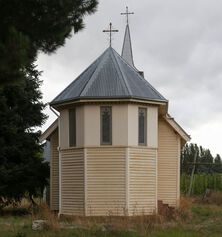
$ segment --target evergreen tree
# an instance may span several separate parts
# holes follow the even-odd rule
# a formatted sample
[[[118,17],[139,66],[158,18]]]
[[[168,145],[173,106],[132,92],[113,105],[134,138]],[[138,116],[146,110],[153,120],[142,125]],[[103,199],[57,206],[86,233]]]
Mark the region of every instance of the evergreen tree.
[[[46,117],[42,112],[45,106],[41,101],[41,94],[39,88],[41,83],[39,79],[40,74],[34,66],[39,52],[52,53],[58,48],[64,45],[66,39],[72,36],[72,31],[77,32],[84,27],[83,20],[85,15],[93,13],[96,10],[97,0],[31,0],[27,1],[15,0],[6,1],[0,0],[0,108],[1,106],[0,115],[0,207],[19,201],[25,194],[29,194],[30,198],[42,191],[43,187],[47,184],[47,178],[49,174],[49,168],[47,163],[44,163],[41,157],[42,148],[39,144],[39,140],[40,132],[35,129],[42,125]]]
[[[214,172],[217,173],[222,173],[222,162],[221,158],[219,154],[217,154],[214,160],[214,164],[215,164],[213,168]]]
[[[209,149],[205,149],[201,146],[200,145],[199,152],[200,150],[199,156],[197,160],[198,163],[201,163],[197,166],[196,171],[196,173],[203,173],[212,174],[213,172],[213,160],[214,160],[212,155]],[[203,163],[203,165],[200,164]]]
[[[222,173],[222,167],[218,165],[216,169],[214,163],[220,163],[221,159],[219,155],[214,159],[209,149],[206,149],[201,146],[197,146],[197,144],[189,143],[191,144],[186,144],[183,149],[181,155],[181,173],[185,173],[189,175],[190,175],[193,167],[193,165],[195,153],[197,153],[197,160],[195,161],[199,164],[197,164],[195,169],[195,173],[202,173],[211,174],[215,172],[219,172]]]
[[[32,65],[23,73],[27,76],[15,85],[7,85],[0,89],[0,119],[1,117],[0,127],[0,207],[2,207],[20,200],[27,193],[31,197],[41,192],[47,183],[47,179],[49,176],[49,168],[47,163],[44,163],[41,157],[42,149],[38,142],[40,132],[35,130],[37,126],[41,126],[46,118],[42,111],[45,106],[41,101],[42,96],[39,90],[40,83],[39,78],[39,72],[34,69],[36,68]]]
[[[199,153],[199,149],[197,145],[198,144],[189,143],[191,144],[185,144],[185,145],[182,151],[181,156],[181,173],[191,174],[193,165],[190,163],[194,162],[194,158],[196,151],[197,153],[197,159],[198,161]]]
[[[93,13],[96,9],[97,4],[97,0],[43,0],[39,1],[35,0],[24,1],[18,0],[9,0],[11,1],[0,0],[0,85],[11,82],[17,81],[25,76],[22,69],[34,62],[38,52],[42,51],[46,53],[52,53],[59,47],[64,45],[66,39],[71,37],[72,31],[77,32],[83,28],[84,26],[83,20],[85,15]]]

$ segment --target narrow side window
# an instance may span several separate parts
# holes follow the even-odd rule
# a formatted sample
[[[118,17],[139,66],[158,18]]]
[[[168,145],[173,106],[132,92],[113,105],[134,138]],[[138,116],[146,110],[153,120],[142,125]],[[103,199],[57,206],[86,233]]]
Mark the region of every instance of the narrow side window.
[[[146,146],[147,140],[146,142],[147,138],[147,109],[145,108],[139,108],[138,119],[138,144],[141,145]]]
[[[76,110],[74,109],[69,109],[69,146],[72,147],[76,146]]]
[[[101,128],[101,145],[111,145],[112,143],[112,108],[109,106],[102,106],[101,109],[101,116],[100,120]]]

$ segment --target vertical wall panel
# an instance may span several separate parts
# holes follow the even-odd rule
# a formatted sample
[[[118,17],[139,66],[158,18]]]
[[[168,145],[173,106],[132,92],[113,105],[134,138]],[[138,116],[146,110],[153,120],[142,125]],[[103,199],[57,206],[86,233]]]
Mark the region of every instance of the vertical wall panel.
[[[84,108],[84,130],[83,128],[84,134],[84,146],[99,146],[100,144],[100,106],[98,105],[85,105]]]
[[[148,108],[147,119],[147,146],[149,147],[153,147],[157,148],[158,146],[158,108],[153,106],[149,106]]]
[[[179,156],[178,152],[178,141],[179,143],[178,135],[174,131],[167,123],[167,122],[163,120],[159,120],[159,135],[158,164],[158,200],[160,200],[164,203],[168,204],[172,206],[176,206],[177,202],[177,197],[179,196],[177,193],[179,189],[178,186],[178,174],[179,170],[178,163]]]
[[[62,181],[61,196],[62,200],[61,207],[61,214],[76,215],[84,215],[84,156],[83,149],[68,149],[66,150],[62,150],[61,153],[61,171]]]
[[[128,105],[113,105],[112,108],[112,145],[123,146],[127,146],[128,142]]]
[[[130,184],[129,190],[130,196],[129,194],[130,206],[130,215],[151,214],[155,212],[156,208],[156,149],[144,148],[130,148],[130,166],[129,170]]]
[[[67,109],[63,109],[65,110],[60,111],[60,126],[59,124],[60,128],[60,147],[61,149],[65,149],[69,147],[69,110]]]
[[[102,147],[99,148],[87,148],[87,215],[94,215],[98,216],[109,215],[123,215],[125,212],[125,199],[126,195],[125,188],[125,162],[126,148]]]
[[[50,136],[50,209],[53,210],[59,210],[59,153],[57,149],[58,147],[58,129],[56,129],[54,133]]]

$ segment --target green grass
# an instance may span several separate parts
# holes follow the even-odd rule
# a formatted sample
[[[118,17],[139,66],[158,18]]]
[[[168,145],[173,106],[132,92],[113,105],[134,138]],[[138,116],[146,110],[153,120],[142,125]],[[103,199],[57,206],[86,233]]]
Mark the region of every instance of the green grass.
[[[0,237],[206,237],[204,236],[217,237],[222,236],[222,206],[194,203],[193,203],[190,209],[191,210],[191,214],[188,218],[184,219],[175,219],[161,222],[148,228],[143,228],[146,227],[143,222],[144,227],[140,229],[139,227],[137,231],[114,231],[104,232],[101,230],[101,226],[94,224],[87,228],[81,229],[75,229],[73,230],[69,229],[55,230],[33,231],[31,228],[32,219],[31,215],[26,212],[20,212],[16,209],[16,213],[10,212],[6,212],[4,215],[0,216]]]

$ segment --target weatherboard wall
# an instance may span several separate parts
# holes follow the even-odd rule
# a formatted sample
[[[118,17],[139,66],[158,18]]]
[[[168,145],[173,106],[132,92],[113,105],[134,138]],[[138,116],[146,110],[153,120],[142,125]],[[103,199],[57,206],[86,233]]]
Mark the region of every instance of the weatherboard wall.
[[[58,142],[58,129],[56,129],[52,134],[50,137],[50,209],[53,210],[59,210],[59,161]]]
[[[143,215],[152,214],[156,212],[157,204],[156,199],[157,191],[156,186],[157,188],[156,175],[156,165],[157,159],[156,154],[157,150],[153,148],[144,148],[137,147],[133,148],[130,148],[129,153],[129,211],[129,215]]]
[[[179,197],[179,191],[180,191],[179,187],[180,163],[180,138],[164,119],[160,119],[158,126],[159,130],[158,139],[159,148],[158,146],[158,200],[160,200],[164,203],[168,204],[174,207],[178,205]]]
[[[98,147],[96,148],[88,148],[86,152],[87,160],[87,166],[86,170],[87,174],[86,183],[86,193],[87,197],[86,202],[86,215],[100,216],[119,215],[124,215],[125,211],[126,200],[125,171],[125,148]]]
[[[83,149],[78,149],[75,148],[71,149],[67,149],[61,150],[61,207],[60,214],[71,215],[84,215],[84,153]]]
[[[179,167],[180,139],[171,126],[167,124],[165,120],[158,120],[158,106],[147,106],[136,104],[105,104],[112,106],[112,146],[100,146],[100,105],[94,104],[83,105],[76,107],[77,135],[77,148],[72,148],[68,147],[68,109],[61,110],[61,128],[65,129],[61,136],[63,142],[61,142],[62,172],[62,188],[61,203],[62,205],[61,214],[80,215],[128,215],[151,214],[157,210],[157,200],[161,200],[166,203],[172,206],[176,206],[179,199]],[[138,111],[140,107],[147,108],[147,146],[142,147],[138,146]]]

